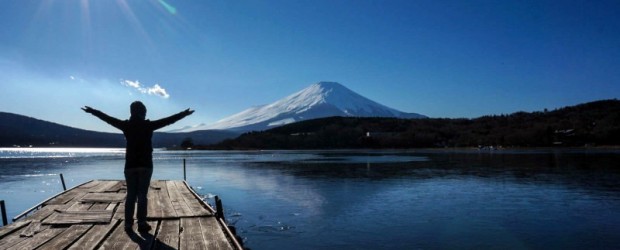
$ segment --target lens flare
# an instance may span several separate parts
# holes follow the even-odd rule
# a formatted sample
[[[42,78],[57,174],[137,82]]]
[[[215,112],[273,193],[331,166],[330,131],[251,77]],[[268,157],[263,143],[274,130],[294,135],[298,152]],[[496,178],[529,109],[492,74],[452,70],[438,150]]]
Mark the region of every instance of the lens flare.
[[[174,15],[175,15],[177,11],[176,12],[176,8],[167,3],[163,0],[159,0],[159,3],[170,13]]]

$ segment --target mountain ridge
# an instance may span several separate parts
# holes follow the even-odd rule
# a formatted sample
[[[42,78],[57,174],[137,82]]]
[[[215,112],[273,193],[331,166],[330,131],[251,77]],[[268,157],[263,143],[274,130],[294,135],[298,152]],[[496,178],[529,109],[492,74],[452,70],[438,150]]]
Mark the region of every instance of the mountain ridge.
[[[125,147],[125,141],[124,136],[120,133],[111,133],[86,130],[72,127],[17,114],[5,112],[0,112],[0,147],[13,147],[17,146],[24,147],[34,146],[37,147]],[[183,133],[172,133],[158,132],[154,133],[152,141],[154,147],[172,147],[180,145],[182,141],[189,138],[196,144],[209,144],[218,142],[222,140],[236,137],[239,134],[227,131],[210,131],[208,130]]]
[[[282,126],[262,132],[251,132],[213,147],[213,149],[248,148],[309,148],[406,147],[434,147],[490,145],[519,146],[557,146],[560,141],[564,146],[603,145],[620,145],[620,101],[616,99],[591,102],[557,109],[552,111],[518,112],[508,115],[489,115],[471,119],[462,118],[458,119],[439,118],[417,119],[337,117],[315,119]],[[122,134],[91,131],[71,127],[12,113],[0,112],[0,147],[30,146],[39,147],[124,147],[125,142]],[[154,147],[169,147],[180,144],[188,138],[196,145],[207,145],[234,138],[240,134],[223,131],[197,131],[185,133],[155,133],[153,139]]]
[[[355,92],[336,82],[328,82],[324,81],[313,84],[306,88],[267,105],[255,106],[242,111],[220,120],[215,123],[202,126],[197,126],[187,130],[174,130],[177,131],[194,131],[204,129],[212,129],[229,130],[243,132],[258,130],[264,130],[291,123],[306,120],[333,116],[356,117],[384,117],[407,118],[427,118],[426,116],[415,113],[408,113],[397,110],[378,103],[367,98]]]

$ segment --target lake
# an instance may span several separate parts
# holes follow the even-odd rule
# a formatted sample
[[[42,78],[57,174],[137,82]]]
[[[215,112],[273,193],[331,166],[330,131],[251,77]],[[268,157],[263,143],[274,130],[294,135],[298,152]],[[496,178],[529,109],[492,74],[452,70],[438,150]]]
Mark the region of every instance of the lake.
[[[187,160],[187,182],[212,205],[215,194],[223,200],[227,222],[236,226],[247,247],[254,249],[477,249],[620,249],[620,149],[531,149],[526,150],[401,150],[263,151],[154,151],[154,179],[183,179],[183,159]],[[124,149],[58,149],[0,148],[0,198],[6,202],[9,219],[62,190],[58,174],[63,173],[68,189],[92,179],[123,179]]]

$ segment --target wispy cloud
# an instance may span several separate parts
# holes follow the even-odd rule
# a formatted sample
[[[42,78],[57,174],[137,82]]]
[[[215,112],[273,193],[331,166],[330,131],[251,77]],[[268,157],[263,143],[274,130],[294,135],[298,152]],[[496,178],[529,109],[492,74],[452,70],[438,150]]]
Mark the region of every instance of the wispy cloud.
[[[141,83],[140,85],[139,81],[134,81],[126,80],[122,82],[127,86],[135,88],[139,90],[141,90]]]
[[[152,95],[156,95],[166,99],[170,97],[170,96],[163,87],[162,87],[158,84],[156,84],[151,87],[146,87],[141,84],[138,80],[134,81],[128,80],[122,80],[121,83],[126,86],[133,88],[140,92],[140,93]]]

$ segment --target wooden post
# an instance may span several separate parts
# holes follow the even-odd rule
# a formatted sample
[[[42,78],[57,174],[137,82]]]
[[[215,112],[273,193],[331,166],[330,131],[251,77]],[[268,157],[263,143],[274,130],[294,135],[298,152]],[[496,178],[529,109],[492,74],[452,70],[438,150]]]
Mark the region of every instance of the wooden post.
[[[183,171],[184,179],[186,182],[186,159],[183,159]]]
[[[61,182],[63,187],[63,191],[66,191],[66,187],[63,175],[62,173],[58,174],[60,175]]]
[[[216,217],[220,218],[225,221],[225,219],[223,209],[222,203],[221,199],[217,196],[215,196],[216,210]]]
[[[6,226],[8,223],[7,217],[5,204],[4,200],[0,200],[0,210],[1,210],[3,226]]]

